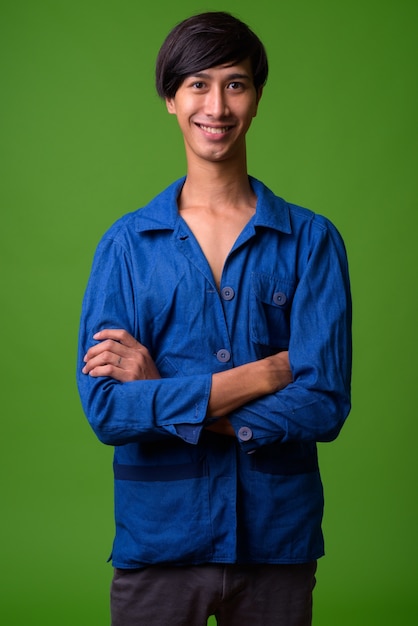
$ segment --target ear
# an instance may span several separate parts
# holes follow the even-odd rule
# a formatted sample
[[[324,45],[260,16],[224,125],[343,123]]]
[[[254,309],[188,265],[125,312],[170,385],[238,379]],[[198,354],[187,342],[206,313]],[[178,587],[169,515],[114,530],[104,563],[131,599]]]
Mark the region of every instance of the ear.
[[[257,115],[258,107],[263,91],[263,87],[262,86],[258,88],[256,98],[256,106],[255,110],[254,117]]]
[[[166,98],[166,105],[167,109],[170,114],[176,114],[176,111],[175,102],[174,98]]]

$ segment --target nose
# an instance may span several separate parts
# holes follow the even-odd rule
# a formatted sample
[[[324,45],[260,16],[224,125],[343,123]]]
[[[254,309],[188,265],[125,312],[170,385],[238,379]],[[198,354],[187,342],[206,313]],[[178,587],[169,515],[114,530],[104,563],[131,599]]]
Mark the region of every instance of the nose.
[[[215,119],[219,119],[225,117],[229,115],[229,111],[228,100],[227,95],[224,89],[220,86],[213,86],[206,95],[205,104],[205,111],[206,115]]]

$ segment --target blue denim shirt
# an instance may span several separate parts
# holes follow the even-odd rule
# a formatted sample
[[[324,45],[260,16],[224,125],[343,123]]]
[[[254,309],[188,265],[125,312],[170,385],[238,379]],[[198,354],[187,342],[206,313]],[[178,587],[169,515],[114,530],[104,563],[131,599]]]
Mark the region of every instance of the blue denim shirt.
[[[122,217],[106,232],[97,249],[83,304],[79,340],[78,385],[83,407],[91,425],[101,442],[115,446],[114,462],[116,534],[113,549],[113,565],[127,569],[161,562],[190,563],[300,563],[316,559],[323,554],[322,520],[323,494],[317,459],[316,441],[330,441],[338,435],[350,408],[351,342],[351,303],[345,246],[334,226],[325,218],[284,201],[254,178],[249,178],[257,199],[256,213],[240,234],[225,262],[219,291],[207,262],[193,234],[178,213],[177,201],[184,179],[174,183],[142,209]],[[237,438],[221,436],[204,429],[212,374],[282,351],[288,350],[294,381],[283,390],[252,402],[229,414]],[[94,342],[93,333],[105,328],[125,328],[149,349],[162,379],[120,383],[107,377],[93,378],[82,374],[83,355]]]

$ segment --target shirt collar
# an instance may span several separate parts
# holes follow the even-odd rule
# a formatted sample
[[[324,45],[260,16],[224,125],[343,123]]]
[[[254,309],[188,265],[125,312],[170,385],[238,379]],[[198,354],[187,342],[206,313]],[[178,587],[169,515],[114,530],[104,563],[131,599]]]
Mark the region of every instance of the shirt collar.
[[[252,177],[248,178],[257,197],[256,211],[253,224],[256,227],[260,226],[270,228],[290,234],[292,232],[290,220],[289,206],[283,199],[277,196],[265,185],[260,181]]]
[[[186,177],[182,177],[157,196],[147,205],[137,212],[136,225],[136,231],[141,232],[156,230],[174,230],[178,219],[178,210],[177,201]],[[250,176],[249,179],[252,187],[257,197],[257,205],[253,223],[254,227],[265,227],[291,234],[289,207],[283,199],[277,196],[259,180]]]

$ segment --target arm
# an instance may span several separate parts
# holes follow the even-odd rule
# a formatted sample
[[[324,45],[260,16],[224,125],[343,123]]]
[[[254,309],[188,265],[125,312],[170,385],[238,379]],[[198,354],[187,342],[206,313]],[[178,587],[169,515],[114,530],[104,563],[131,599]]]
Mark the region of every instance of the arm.
[[[243,365],[222,373],[214,374],[212,378],[212,387],[208,407],[208,416],[221,418],[206,429],[217,433],[232,436],[237,436],[234,429],[226,415],[258,398],[284,389],[292,380],[292,375],[289,363],[288,352],[286,351],[261,360]]]
[[[251,452],[261,446],[278,441],[331,441],[337,436],[350,410],[351,348],[351,299],[347,261],[344,245],[338,233],[332,225],[325,220],[316,231],[314,241],[310,243],[293,300],[290,315],[290,328],[289,357],[294,380],[281,391],[260,398],[231,413],[230,419],[236,433],[243,426],[250,428],[252,437],[240,443],[244,451]]]
[[[235,432],[225,416],[234,410],[264,395],[272,393],[284,388],[292,379],[287,352],[281,352],[276,355],[223,372],[212,375],[212,382],[207,409],[207,417],[223,418],[207,428],[215,432],[235,436]],[[95,378],[106,376],[123,383],[142,380],[155,380],[161,377],[147,349],[124,329],[105,329],[92,337],[99,343],[89,349],[83,359],[85,363],[82,372]]]
[[[84,411],[91,426],[99,439],[108,445],[120,445],[141,439],[157,440],[169,436],[182,437],[186,442],[197,443],[207,416],[218,416],[226,413],[248,399],[256,399],[266,392],[266,382],[275,388],[288,382],[289,370],[287,363],[283,366],[283,357],[277,356],[277,368],[269,364],[247,364],[233,373],[227,371],[213,375],[201,367],[198,373],[185,375],[177,374],[173,377],[161,377],[150,352],[133,337],[141,337],[136,315],[142,305],[135,300],[142,295],[136,284],[142,280],[135,273],[130,250],[118,244],[110,236],[106,236],[97,249],[83,303],[79,336],[79,364],[77,370],[77,382]],[[251,375],[252,367],[260,373],[260,377]],[[123,328],[127,331],[112,330]]]

